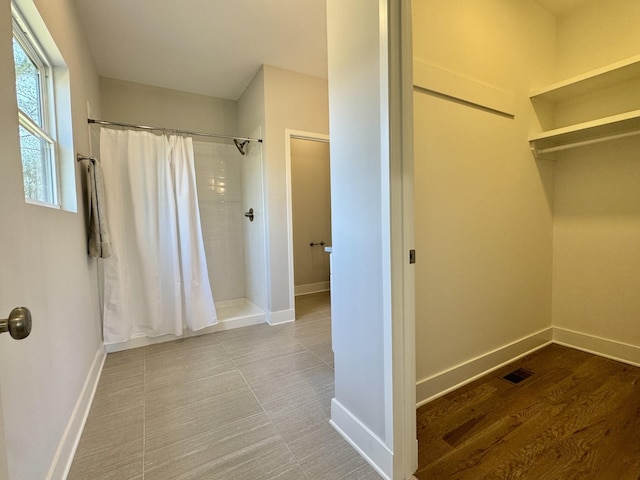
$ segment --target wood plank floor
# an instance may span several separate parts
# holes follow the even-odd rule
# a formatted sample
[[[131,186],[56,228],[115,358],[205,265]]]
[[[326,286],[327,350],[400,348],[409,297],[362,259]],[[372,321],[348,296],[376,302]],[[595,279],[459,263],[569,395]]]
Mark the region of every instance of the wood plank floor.
[[[419,469],[415,476],[420,480],[493,479],[560,480],[569,479],[640,480],[640,368],[631,366],[557,345],[550,345],[540,350],[418,409]],[[519,368],[534,372],[531,376],[516,385],[502,379],[504,375]]]

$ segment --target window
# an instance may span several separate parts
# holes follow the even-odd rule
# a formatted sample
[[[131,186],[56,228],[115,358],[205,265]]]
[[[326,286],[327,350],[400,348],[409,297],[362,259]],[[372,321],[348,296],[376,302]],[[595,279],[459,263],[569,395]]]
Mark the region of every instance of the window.
[[[56,158],[57,147],[55,139],[55,127],[52,69],[35,37],[29,30],[26,23],[20,16],[13,8],[13,52],[15,67],[19,130],[24,189],[26,201],[59,207],[58,190],[58,174]]]

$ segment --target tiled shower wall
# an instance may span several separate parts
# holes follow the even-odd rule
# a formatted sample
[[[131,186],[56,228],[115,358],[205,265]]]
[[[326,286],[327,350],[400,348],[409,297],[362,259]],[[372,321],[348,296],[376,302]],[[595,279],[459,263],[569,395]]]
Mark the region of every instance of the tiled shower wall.
[[[194,141],[194,154],[198,199],[209,277],[215,302],[245,297],[244,235],[243,228],[246,220],[243,214],[241,166],[242,157],[234,145],[210,142]]]
[[[253,222],[245,221],[243,226],[245,241],[244,245],[245,249],[245,295],[247,299],[263,310],[268,311],[266,289],[267,285],[266,268],[266,250],[264,204],[262,157],[262,148],[261,144],[253,142],[245,147],[247,153],[241,163],[241,174],[242,178],[244,210],[254,209],[255,216]],[[260,130],[252,133],[252,138],[261,138]]]

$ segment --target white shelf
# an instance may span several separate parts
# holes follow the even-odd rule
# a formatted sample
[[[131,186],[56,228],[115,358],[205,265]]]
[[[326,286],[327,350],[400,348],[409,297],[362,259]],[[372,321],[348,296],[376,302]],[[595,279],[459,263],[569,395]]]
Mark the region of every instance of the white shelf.
[[[614,115],[547,131],[531,136],[529,140],[533,152],[537,156],[567,149],[640,134],[640,110],[633,110]],[[558,103],[636,80],[640,80],[640,55],[638,55],[560,82],[543,89],[531,93],[530,97],[533,103],[540,101],[551,103]],[[635,106],[630,108],[637,108],[637,101]]]
[[[530,97],[533,100],[545,100],[555,102],[559,102],[584,95],[593,92],[624,83],[628,81],[640,79],[640,55],[632,57],[598,69],[582,74],[552,85],[544,89],[531,92]]]
[[[628,112],[596,120],[547,131],[530,137],[529,141],[535,153],[542,154],[590,144],[640,134],[640,110]]]

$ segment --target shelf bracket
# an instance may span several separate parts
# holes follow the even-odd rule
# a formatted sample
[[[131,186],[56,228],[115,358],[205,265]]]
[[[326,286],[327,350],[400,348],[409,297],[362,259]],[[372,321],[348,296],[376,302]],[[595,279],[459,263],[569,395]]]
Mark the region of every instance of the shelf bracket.
[[[544,155],[543,152],[535,147],[535,142],[531,141],[530,142],[530,148],[533,155],[537,160],[554,161],[558,160],[557,159],[555,154],[548,155]]]

